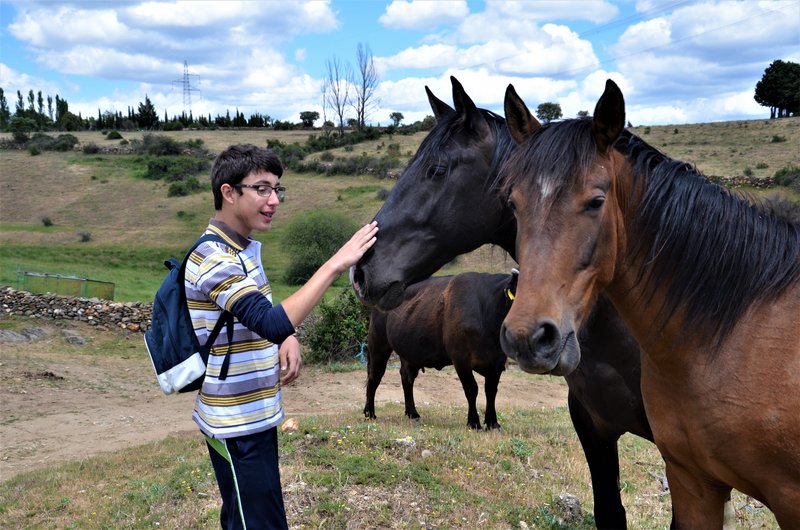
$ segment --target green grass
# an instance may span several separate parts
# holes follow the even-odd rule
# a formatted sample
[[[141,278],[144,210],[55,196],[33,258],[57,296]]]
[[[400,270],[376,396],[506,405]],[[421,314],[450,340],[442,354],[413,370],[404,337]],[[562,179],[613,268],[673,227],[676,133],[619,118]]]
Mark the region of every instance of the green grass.
[[[17,272],[22,271],[67,275],[114,283],[117,301],[150,301],[165,272],[161,262],[170,256],[180,257],[214,213],[210,193],[168,199],[166,184],[141,178],[144,169],[140,155],[86,155],[74,152],[45,152],[33,158],[25,151],[4,151],[0,182],[5,188],[0,200],[0,284],[17,286]],[[800,165],[799,155],[785,145],[800,142],[800,118],[790,119],[651,127],[649,133],[637,126],[632,130],[669,155],[696,163],[699,169],[711,175],[737,175],[747,167],[759,177],[791,164]],[[283,230],[295,214],[326,207],[340,210],[359,224],[369,221],[384,203],[376,195],[381,188],[391,189],[394,181],[362,176],[324,176],[289,172],[281,180],[288,189],[286,202],[281,205],[271,232],[255,235],[263,244],[263,263],[278,302],[298,288],[282,281],[289,259],[280,242]],[[259,130],[233,131],[185,131],[162,133],[184,142],[200,137],[213,154],[231,143],[244,142],[266,145],[267,138],[277,138],[285,143],[304,142],[309,131],[280,132]],[[507,271],[513,264],[500,253],[483,248],[448,265],[446,272],[451,275],[468,270]],[[353,156],[379,151],[381,144],[400,143],[403,160],[412,155],[425,133],[408,136],[397,135],[358,145],[350,152],[334,150],[336,156]],[[76,134],[82,143],[105,139],[99,132],[83,132]],[[788,140],[779,144],[770,141],[776,133]],[[142,137],[136,132],[123,134],[130,140]],[[44,227],[43,218],[51,219],[54,226]],[[89,242],[80,242],[83,233],[91,237]],[[343,277],[336,285],[343,288],[347,282]]]
[[[427,406],[425,422],[415,423],[404,417],[401,404],[378,408],[379,421],[365,421],[355,409],[334,416],[302,418],[298,432],[280,435],[281,473],[291,528],[476,528],[514,528],[579,529],[593,529],[592,502],[586,466],[566,410],[506,410],[502,431],[474,432],[463,427],[463,407]],[[216,528],[220,501],[201,435],[189,433],[131,449],[26,473],[0,484],[0,514],[9,528],[194,528]],[[662,529],[670,526],[669,496],[661,493],[655,474],[663,472],[663,464],[653,445],[626,434],[621,440],[623,496],[631,529]],[[737,528],[777,528],[771,514],[764,508],[754,509],[747,498],[736,492]],[[562,493],[578,497],[583,511],[572,519],[558,499]]]

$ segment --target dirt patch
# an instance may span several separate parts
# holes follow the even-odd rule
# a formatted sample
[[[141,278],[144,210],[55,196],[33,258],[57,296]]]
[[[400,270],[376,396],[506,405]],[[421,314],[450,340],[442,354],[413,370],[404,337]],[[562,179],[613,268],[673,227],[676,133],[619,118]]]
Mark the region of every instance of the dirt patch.
[[[71,323],[68,330],[47,324],[31,323],[47,333],[31,340],[0,340],[0,410],[0,479],[7,480],[19,473],[158,440],[170,434],[198,430],[191,419],[194,394],[164,396],[157,385],[139,335],[131,334],[128,339],[129,353],[112,357],[85,351],[67,344],[63,336],[76,331]],[[288,416],[318,415],[351,410],[354,420],[361,420],[365,396],[366,369],[333,374],[313,367],[306,367],[297,381],[284,389],[284,404]],[[499,412],[520,408],[565,406],[567,388],[562,379],[527,376],[512,365],[501,380],[497,403]],[[466,422],[466,403],[460,383],[451,367],[441,371],[429,370],[419,376],[415,385],[415,400],[420,414],[424,417],[426,407],[438,404],[463,406]],[[381,405],[404,400],[397,366],[394,362],[387,370],[376,396],[379,417]],[[86,335],[96,333],[87,326],[78,326],[77,332]],[[485,402],[481,391],[478,407],[482,410]],[[482,389],[482,376],[477,378]]]

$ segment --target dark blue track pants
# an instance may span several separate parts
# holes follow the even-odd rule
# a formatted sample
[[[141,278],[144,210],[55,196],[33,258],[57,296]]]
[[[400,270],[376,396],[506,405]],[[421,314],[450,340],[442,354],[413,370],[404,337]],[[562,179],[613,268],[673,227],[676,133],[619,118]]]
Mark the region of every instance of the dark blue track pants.
[[[277,432],[276,427],[263,432],[241,437],[225,439],[216,439],[206,438],[210,456],[223,502],[220,518],[221,528],[228,530],[288,529],[280,481]]]

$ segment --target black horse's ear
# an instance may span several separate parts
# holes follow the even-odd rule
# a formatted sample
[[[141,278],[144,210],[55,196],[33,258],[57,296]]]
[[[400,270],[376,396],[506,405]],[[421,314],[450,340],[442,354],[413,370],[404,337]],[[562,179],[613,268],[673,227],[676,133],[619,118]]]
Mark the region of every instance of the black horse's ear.
[[[488,125],[486,119],[466,92],[461,84],[455,77],[451,76],[451,81],[453,88],[453,98],[456,111],[465,128],[472,131],[476,136],[481,137],[489,134]]]
[[[602,96],[597,102],[592,123],[592,129],[596,144],[601,154],[606,154],[612,149],[615,142],[624,129],[625,119],[625,108],[624,99],[621,90],[612,80],[608,79]]]
[[[504,108],[507,126],[511,135],[518,144],[522,144],[537,130],[541,127],[540,123],[530,112],[524,102],[516,92],[512,84],[509,84],[506,91],[504,103]]]
[[[428,98],[430,104],[435,117],[438,122],[442,117],[450,114],[456,111],[447,104],[436,97],[426,85],[425,88]]]

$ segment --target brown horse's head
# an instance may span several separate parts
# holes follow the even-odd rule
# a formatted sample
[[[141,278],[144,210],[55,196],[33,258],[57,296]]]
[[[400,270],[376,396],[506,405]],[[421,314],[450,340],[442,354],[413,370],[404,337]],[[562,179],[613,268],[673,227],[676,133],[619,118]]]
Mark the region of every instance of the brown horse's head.
[[[598,102],[593,119],[578,119],[549,124],[539,129],[528,126],[529,111],[510,86],[506,93],[505,112],[510,133],[522,145],[511,156],[502,170],[510,205],[517,215],[517,256],[520,269],[516,298],[501,330],[501,342],[506,355],[517,360],[523,371],[568,375],[578,364],[580,355],[577,332],[600,291],[614,276],[617,257],[623,244],[619,206],[614,192],[617,164],[613,146],[624,126],[624,103],[621,92],[613,82],[608,81],[605,92]]]

